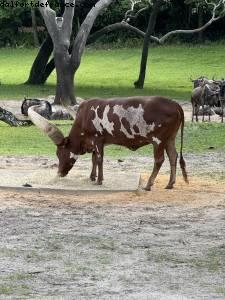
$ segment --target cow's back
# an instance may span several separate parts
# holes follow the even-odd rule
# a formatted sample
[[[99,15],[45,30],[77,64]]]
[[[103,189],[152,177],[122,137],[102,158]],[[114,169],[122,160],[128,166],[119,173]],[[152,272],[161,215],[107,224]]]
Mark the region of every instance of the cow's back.
[[[81,104],[77,113],[76,127],[78,127],[82,134],[90,136],[91,135],[101,136],[105,138],[106,143],[126,144],[126,139],[134,143],[134,139],[137,143],[141,143],[138,139],[144,140],[143,145],[152,135],[156,135],[161,139],[173,129],[181,116],[182,112],[182,109],[178,103],[167,98],[154,96],[149,96],[126,97],[120,98],[101,99],[97,98],[87,100]]]
[[[81,104],[77,113],[77,118],[81,119],[85,124],[93,119],[93,112],[98,106],[98,112],[100,117],[102,117],[102,113],[104,109],[108,106],[111,108],[116,106],[123,107],[126,111],[131,107],[137,109],[141,106],[144,111],[144,116],[147,122],[148,118],[154,119],[161,116],[166,117],[164,116],[173,115],[179,108],[179,104],[172,100],[164,97],[154,96],[136,96],[132,97],[121,97],[105,99],[99,98],[88,99]],[[141,109],[138,110],[141,111]]]

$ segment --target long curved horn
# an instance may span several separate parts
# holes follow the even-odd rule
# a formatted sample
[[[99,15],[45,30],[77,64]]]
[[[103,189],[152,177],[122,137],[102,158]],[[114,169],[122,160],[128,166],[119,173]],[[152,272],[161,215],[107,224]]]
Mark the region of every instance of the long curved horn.
[[[45,133],[46,133],[51,140],[57,145],[60,145],[64,139],[64,135],[63,134],[54,124],[50,123],[50,122],[35,111],[35,108],[41,107],[40,105],[37,105],[29,107],[28,111],[28,115],[32,122],[40,129]]]

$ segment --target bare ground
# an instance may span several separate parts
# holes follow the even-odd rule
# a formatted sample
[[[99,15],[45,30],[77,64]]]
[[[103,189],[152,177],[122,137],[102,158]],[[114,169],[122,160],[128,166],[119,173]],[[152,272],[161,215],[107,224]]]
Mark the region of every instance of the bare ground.
[[[163,169],[152,192],[88,194],[78,193],[71,195],[52,193],[22,193],[0,190],[0,299],[22,299],[26,298],[53,299],[225,299],[225,182],[218,179],[207,177],[209,171],[207,165],[211,167],[210,171],[221,170],[225,164],[225,155],[214,153],[214,157],[190,156],[186,158],[190,171],[200,168],[201,177],[192,175],[189,186],[185,185],[179,175],[175,190],[171,191],[163,189],[168,179],[168,163]],[[107,158],[107,169],[113,173],[116,167],[119,171],[130,170],[146,173],[153,163],[149,158],[127,158],[121,163]],[[1,157],[1,168],[13,168],[16,160],[19,168],[26,168],[28,164],[33,168],[41,168],[51,166],[54,160],[42,157],[32,158]],[[90,163],[85,159],[76,166],[81,169]],[[147,180],[147,175],[142,175],[143,182]]]
[[[212,152],[202,155],[185,155],[188,170],[191,175],[189,187],[184,184],[179,172],[175,190],[164,190],[168,177],[168,162],[163,168],[152,191],[148,192],[139,191],[134,193],[78,193],[63,195],[63,193],[36,193],[29,191],[22,193],[8,190],[0,190],[0,299],[156,299],[175,300],[196,299],[225,299],[225,183],[224,178],[225,154]],[[9,156],[0,158],[0,168],[6,170],[42,169],[55,167],[56,160],[48,157],[17,157]],[[152,159],[145,157],[134,158],[126,158],[121,162],[107,158],[105,164],[107,170],[112,172],[112,176],[116,176],[115,170],[119,172],[142,172],[142,185],[147,179],[147,174],[152,167]],[[82,159],[75,168],[86,170],[90,168],[90,159]]]

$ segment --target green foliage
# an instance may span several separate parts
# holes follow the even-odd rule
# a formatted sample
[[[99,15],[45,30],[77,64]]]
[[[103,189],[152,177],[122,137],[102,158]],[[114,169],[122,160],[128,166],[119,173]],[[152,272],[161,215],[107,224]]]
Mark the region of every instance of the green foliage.
[[[16,35],[18,31],[17,29],[20,24],[21,24],[20,15],[21,10],[19,9],[1,8],[0,11],[0,46],[11,45],[12,45],[12,42]]]
[[[16,1],[7,1],[10,3],[10,7],[0,5],[0,47],[9,46],[17,47],[18,46],[33,46],[33,36],[32,31],[28,33],[24,32],[20,32],[19,28],[23,26],[24,27],[31,27],[32,25],[31,14],[31,0],[20,0]],[[36,8],[36,17],[38,25],[43,25],[43,21],[41,16]],[[43,33],[39,33],[39,37],[42,41],[43,37]],[[2,4],[8,2],[5,0],[1,2]],[[11,3],[14,3],[14,7],[11,6]],[[17,3],[17,7],[16,8],[15,3]],[[35,0],[32,1],[35,4]]]
[[[96,21],[95,23],[95,27],[103,27],[109,24],[111,24],[122,21],[124,17],[126,11],[129,9],[130,5],[130,1],[128,0],[124,0],[122,1],[117,1],[110,5],[99,17]]]
[[[16,7],[18,8],[6,7],[0,7],[0,47],[3,46],[15,46],[16,44],[17,39],[18,35],[18,28],[22,25],[25,20],[29,18],[29,8],[24,8]],[[24,3],[27,1],[23,0],[25,1],[21,1],[19,2]]]
[[[171,30],[178,29],[197,28],[198,10],[193,10],[199,7],[199,5],[204,6],[204,22],[208,20],[211,15],[209,7],[212,7],[206,5],[204,0],[186,0],[182,1],[178,0],[173,0],[169,1],[165,1],[157,20],[155,32],[158,36]],[[30,6],[27,7],[19,8],[6,8],[0,7],[0,47],[7,46],[29,46],[33,45],[32,33],[27,34],[19,32],[18,27],[25,26],[31,27],[31,21]],[[122,21],[124,18],[126,12],[130,9],[131,5],[130,0],[124,0],[122,1],[116,1],[105,10],[101,14],[97,19],[93,27],[93,31],[100,29],[107,25]],[[224,35],[222,29],[225,25],[225,20],[217,22],[204,33],[205,39],[221,39]],[[118,41],[123,44],[125,39],[134,36],[134,34],[124,31],[120,32],[114,32],[101,38],[101,41],[106,42],[113,42]],[[149,17],[149,10],[145,10],[135,19],[134,19],[129,22],[145,32]],[[196,35],[185,35],[176,37],[177,40],[182,41],[196,41]],[[135,6],[134,14],[141,8],[149,4],[149,0],[143,0]],[[43,25],[43,20],[39,13],[37,13],[37,17],[38,25]],[[54,9],[58,10],[56,4],[57,0],[49,1]],[[19,3],[29,3],[29,0],[19,0]],[[39,38],[43,38],[43,34],[39,33]]]

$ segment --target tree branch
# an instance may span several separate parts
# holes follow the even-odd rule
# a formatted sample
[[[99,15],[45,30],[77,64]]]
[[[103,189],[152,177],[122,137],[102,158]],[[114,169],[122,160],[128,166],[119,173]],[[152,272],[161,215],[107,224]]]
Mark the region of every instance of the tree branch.
[[[168,38],[173,35],[180,34],[190,34],[197,33],[204,30],[208,27],[214,22],[220,19],[224,16],[225,8],[225,0],[221,0],[216,4],[212,2],[209,2],[206,0],[205,1],[207,5],[212,5],[213,7],[212,15],[211,19],[202,26],[198,28],[190,30],[176,30],[169,32],[159,39],[159,43],[163,44],[167,38],[168,40]],[[222,11],[219,12],[218,17],[217,15],[217,11],[222,5],[223,7]]]
[[[134,15],[132,15],[130,14],[134,12],[135,5],[142,2],[141,0],[130,0],[131,4],[131,8],[127,11],[126,10],[124,21],[126,21],[126,22],[130,20],[128,19]]]
[[[133,26],[124,21],[121,22],[115,23],[107,26],[99,30],[92,34],[88,37],[87,44],[89,44],[94,43],[97,39],[103,35],[114,31],[123,30],[131,31],[139,36],[144,38],[146,33]],[[157,37],[151,36],[150,39],[155,42],[158,43],[159,43],[159,39]]]
[[[69,5],[70,6],[65,6],[65,9],[63,15],[62,33],[62,34],[66,40],[67,39],[69,42],[72,33],[73,21],[75,6],[75,0],[65,0],[65,4]]]
[[[209,3],[205,0],[208,5],[213,5],[213,10],[211,19],[202,26],[198,28],[194,29],[186,30],[174,30],[167,33],[163,36],[160,38],[151,35],[149,39],[159,44],[163,44],[168,38],[174,35],[181,34],[192,34],[197,33],[204,30],[209,27],[212,23],[220,19],[224,16],[225,12],[225,0],[220,0],[218,4],[213,3]],[[145,37],[145,33],[137,28],[137,27],[131,25],[124,21],[121,22],[109,25],[92,34],[88,39],[87,43],[90,44],[94,42],[101,36],[107,33],[119,30],[128,30],[135,33],[136,34],[141,37]],[[223,6],[223,8],[221,12],[216,17],[216,13],[219,7],[220,7]]]
[[[147,7],[149,6],[145,7],[136,12],[136,14],[134,15],[127,14],[125,20],[123,21],[129,22],[130,20],[131,19],[136,20],[141,13],[146,10],[148,10],[149,7]]]
[[[81,60],[82,55],[84,51],[87,39],[95,20],[101,11],[109,6],[114,0],[99,0],[95,6],[90,10],[82,24],[76,37],[73,44],[73,48],[71,57],[72,63],[75,69],[79,67]]]
[[[49,4],[47,0],[40,0],[40,4],[39,9],[42,16],[44,20],[48,31],[53,41],[53,43],[57,35],[57,27],[55,19],[56,17],[56,12],[50,8]]]

